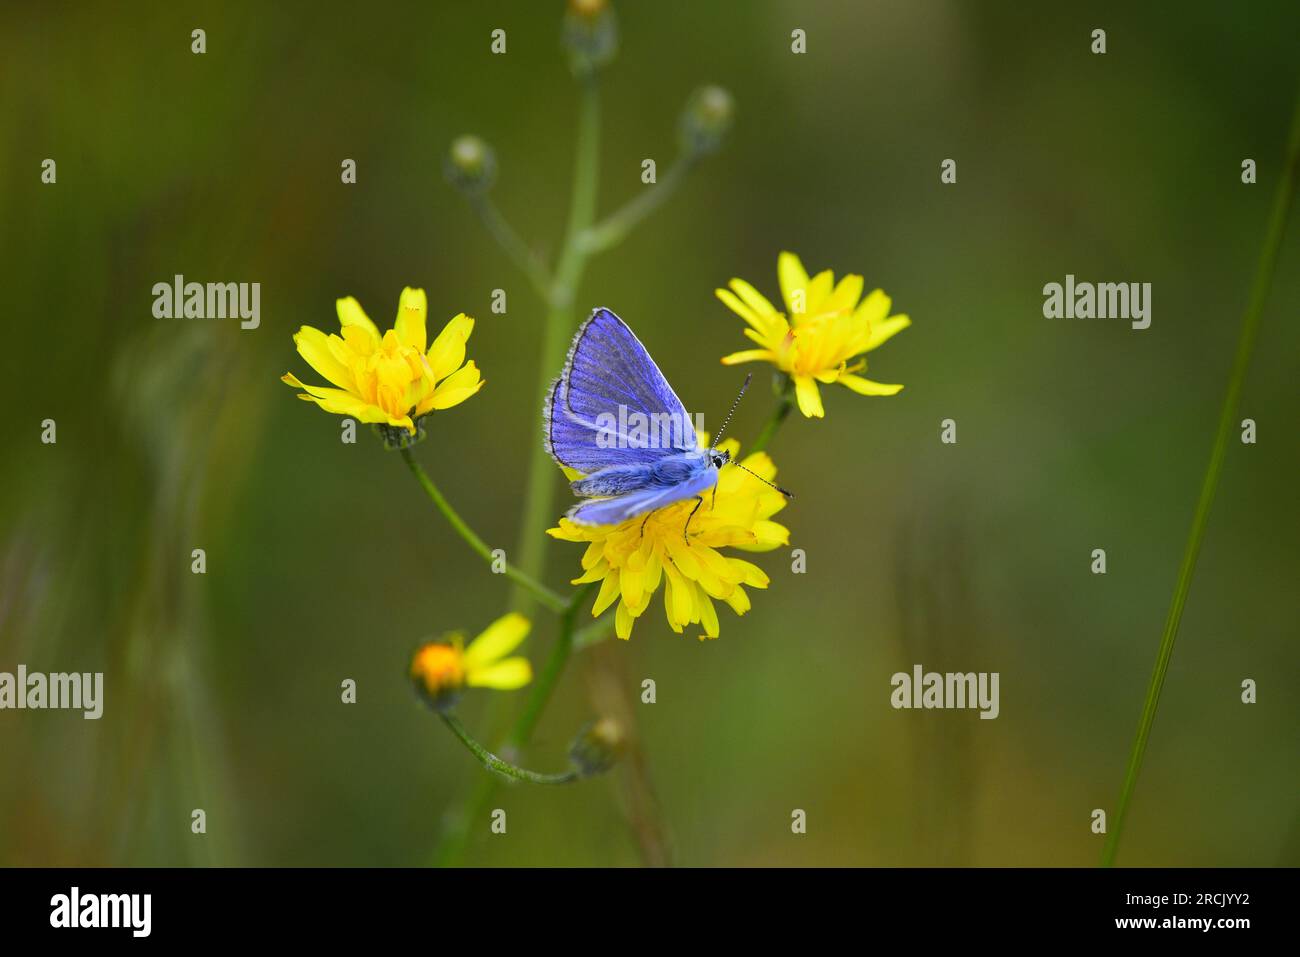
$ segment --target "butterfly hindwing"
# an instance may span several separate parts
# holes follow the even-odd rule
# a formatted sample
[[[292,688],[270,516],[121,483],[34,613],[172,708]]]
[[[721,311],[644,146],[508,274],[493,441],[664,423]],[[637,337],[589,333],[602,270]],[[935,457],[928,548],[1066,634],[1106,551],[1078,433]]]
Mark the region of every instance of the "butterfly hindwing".
[[[577,524],[594,526],[619,524],[635,516],[653,511],[699,495],[714,485],[717,480],[716,469],[701,469],[688,480],[672,486],[648,488],[615,497],[595,499],[574,506],[568,513],[569,519]]]

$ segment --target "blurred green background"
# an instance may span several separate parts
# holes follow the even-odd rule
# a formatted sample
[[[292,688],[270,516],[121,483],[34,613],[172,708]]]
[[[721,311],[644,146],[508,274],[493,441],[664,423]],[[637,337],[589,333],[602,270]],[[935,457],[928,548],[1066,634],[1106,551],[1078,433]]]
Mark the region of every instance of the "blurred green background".
[[[466,863],[632,865],[666,852],[680,865],[1094,865],[1102,848],[1088,815],[1114,806],[1207,456],[1297,88],[1296,3],[1139,5],[922,2],[767,3],[619,4],[622,49],[603,79],[602,212],[639,194],[642,158],[671,161],[681,104],[704,81],[733,91],[737,121],[724,148],[622,246],[592,261],[577,303],[611,306],[635,327],[691,410],[725,410],[741,378],[717,360],[748,342],[712,290],[739,275],[774,297],[779,249],[884,288],[915,325],[872,356],[872,377],[908,386],[892,400],[828,389],[825,420],[791,419],[769,449],[797,499],[782,515],[809,567],[795,576],[785,551],[757,557],[774,580],[741,620],[724,608],[718,642],[672,635],[656,600],[628,643],[612,641],[574,661],[525,761],[558,768],[574,729],[611,701],[632,701],[643,761],[571,788],[502,788],[508,835],[474,822]],[[404,669],[418,639],[456,628],[475,633],[505,608],[508,583],[479,564],[369,431],[342,445],[338,420],[298,400],[277,378],[288,369],[315,383],[290,340],[299,324],[334,329],[334,299],[352,294],[386,327],[405,284],[428,290],[431,327],[461,310],[480,317],[469,349],[489,383],[471,402],[438,417],[417,456],[489,544],[514,546],[528,449],[540,439],[536,380],[543,307],[440,171],[449,141],[471,131],[495,145],[501,168],[494,198],[522,234],[553,258],[567,213],[577,96],[559,45],[561,3],[9,5],[0,32],[5,414],[0,421],[0,670],[105,671],[105,714],[0,711],[0,864],[416,865],[428,862],[445,817],[485,774],[411,693]],[[1297,787],[1295,416],[1300,229],[1290,230],[1240,409],[1259,423],[1258,445],[1232,443],[1120,857],[1124,865],[1300,864]],[[933,671],[999,671],[1002,715],[891,710],[889,676],[918,662]],[[152,285],[178,273],[197,281],[261,282],[261,327],[152,318]],[[1069,273],[1082,280],[1152,282],[1153,325],[1043,319],[1041,287]],[[465,699],[466,724],[489,739],[523,702],[520,694]],[[731,431],[749,443],[772,407],[759,388],[740,407]],[[552,542],[546,580],[567,591],[582,547]],[[555,630],[543,612],[525,651],[540,662]],[[939,444],[942,418],[958,421],[958,445]],[[189,574],[193,547],[207,549],[207,576]],[[1088,572],[1094,547],[1108,550],[1109,574]],[[508,30],[508,54],[488,53],[493,28]],[[1259,162],[1258,186],[1239,182],[1244,157]],[[939,163],[957,159],[958,184],[940,185]],[[1092,28],[1108,30],[1108,53],[1089,53]],[[636,701],[644,677],[657,680],[657,704]],[[190,810],[207,810],[208,834],[190,834]],[[808,834],[791,835],[791,809],[808,811]],[[1246,677],[1259,682],[1259,704],[1238,701]],[[57,185],[40,184],[43,158],[57,159]],[[340,184],[342,159],[357,160],[358,184]],[[58,445],[39,443],[44,418],[57,420]],[[496,287],[509,292],[506,316],[488,310]],[[808,53],[790,53],[791,29],[807,31]],[[207,30],[207,54],[189,52],[193,28]],[[340,703],[342,679],[358,682],[357,704]]]

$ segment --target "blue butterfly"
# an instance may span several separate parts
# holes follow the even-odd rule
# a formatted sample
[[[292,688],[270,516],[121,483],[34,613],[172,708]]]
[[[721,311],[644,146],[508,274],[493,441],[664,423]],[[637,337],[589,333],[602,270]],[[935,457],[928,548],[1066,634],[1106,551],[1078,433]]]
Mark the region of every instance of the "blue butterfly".
[[[715,438],[715,446],[703,450],[685,408],[641,342],[614,312],[598,307],[577,331],[561,374],[549,390],[544,408],[546,450],[560,464],[584,474],[570,485],[582,501],[566,514],[573,523],[586,526],[613,525],[693,497],[698,499],[684,530],[687,540],[690,520],[703,502],[703,492],[717,485],[719,469],[729,462],[729,453],[716,449],[731,413]]]

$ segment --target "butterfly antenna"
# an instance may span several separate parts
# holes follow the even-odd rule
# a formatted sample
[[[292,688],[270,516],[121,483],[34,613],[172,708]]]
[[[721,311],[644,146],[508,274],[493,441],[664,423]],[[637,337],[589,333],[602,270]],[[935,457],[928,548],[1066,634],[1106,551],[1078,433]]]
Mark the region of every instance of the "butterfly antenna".
[[[742,465],[734,461],[729,463],[753,476],[780,493],[788,499],[794,499],[793,493],[765,479],[761,476]]]
[[[713,438],[712,446],[716,448],[718,443],[723,437],[731,419],[752,378],[752,373],[747,374],[744,382],[718,432]]]

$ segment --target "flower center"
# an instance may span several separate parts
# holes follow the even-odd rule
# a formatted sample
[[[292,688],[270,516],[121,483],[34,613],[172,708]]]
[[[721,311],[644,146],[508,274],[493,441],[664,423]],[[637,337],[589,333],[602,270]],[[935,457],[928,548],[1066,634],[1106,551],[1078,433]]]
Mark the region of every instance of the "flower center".
[[[464,678],[463,656],[461,650],[451,645],[439,643],[430,643],[419,650],[413,659],[411,671],[412,677],[422,681],[430,694],[437,694],[442,691],[458,687],[463,684]]]
[[[412,347],[402,344],[393,330],[387,330],[377,349],[364,354],[354,349],[350,363],[360,397],[395,417],[404,416],[433,384],[428,381],[429,367],[424,355]]]

